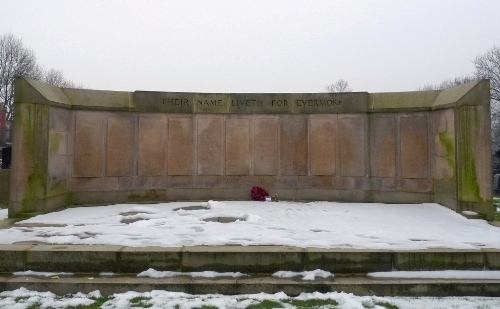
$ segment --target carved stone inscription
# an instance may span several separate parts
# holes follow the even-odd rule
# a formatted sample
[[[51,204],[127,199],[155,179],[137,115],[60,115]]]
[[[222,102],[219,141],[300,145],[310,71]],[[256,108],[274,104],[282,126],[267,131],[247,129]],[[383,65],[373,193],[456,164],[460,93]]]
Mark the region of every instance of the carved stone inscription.
[[[261,113],[265,114],[294,113],[333,113],[366,112],[367,93],[319,93],[301,94],[281,93],[255,94],[233,93],[192,93],[170,92],[147,92],[139,91],[134,93],[134,106],[139,111],[177,113]]]

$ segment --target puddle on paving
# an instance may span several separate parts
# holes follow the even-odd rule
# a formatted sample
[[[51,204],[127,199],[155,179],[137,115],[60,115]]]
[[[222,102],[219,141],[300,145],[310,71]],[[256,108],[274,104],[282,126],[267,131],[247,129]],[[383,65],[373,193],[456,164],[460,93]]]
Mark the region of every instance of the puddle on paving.
[[[150,219],[140,218],[122,218],[120,222],[123,223],[128,224],[133,223],[139,221],[148,220]]]
[[[213,222],[226,223],[230,223],[238,221],[247,221],[243,218],[231,217],[213,217],[209,218],[203,219],[203,221],[208,222]]]
[[[65,227],[69,225],[67,224],[58,224],[36,223],[17,223],[13,226],[18,227],[25,227],[29,228],[36,227]]]
[[[189,206],[177,208],[173,209],[173,211],[177,211],[182,210],[186,211],[203,210],[208,210],[211,208],[206,206],[196,205],[198,206]]]

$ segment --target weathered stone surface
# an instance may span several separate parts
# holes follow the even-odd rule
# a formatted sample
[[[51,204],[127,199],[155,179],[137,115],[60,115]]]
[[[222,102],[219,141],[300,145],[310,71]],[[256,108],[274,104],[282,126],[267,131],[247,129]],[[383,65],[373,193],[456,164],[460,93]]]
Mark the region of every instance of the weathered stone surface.
[[[139,125],[138,164],[138,176],[156,176],[164,174],[164,170],[166,154],[166,145],[165,141],[166,133],[166,117],[162,115],[145,115],[139,117]]]
[[[428,147],[428,124],[426,115],[415,114],[411,115],[405,115],[400,118],[401,144],[401,178],[428,178],[429,174],[428,160],[429,156]]]
[[[435,249],[426,249],[428,250],[410,251],[398,251],[394,253],[394,268],[397,270],[443,270],[447,269],[470,270],[474,269],[479,270],[484,268],[484,257],[483,252],[475,250],[457,250]]]
[[[308,270],[320,269],[334,273],[362,273],[382,271],[390,271],[392,268],[392,253],[386,251],[345,249],[314,249],[305,249],[305,268]]]
[[[209,116],[199,116],[196,118],[197,124],[197,175],[222,175],[222,151],[223,123],[223,118],[220,116],[211,115]]]
[[[309,115],[310,131],[309,137],[310,143],[310,149],[309,153],[310,159],[310,175],[336,175],[337,143],[337,115]]]
[[[0,272],[5,273],[9,272],[22,271],[25,269],[25,251],[32,247],[32,245],[0,245]]]
[[[193,136],[192,119],[187,117],[171,117],[168,121],[168,144],[167,149],[168,153],[167,157],[168,167],[168,175],[192,175],[193,171]]]
[[[125,247],[120,252],[120,272],[125,273],[135,273],[147,270],[147,269],[152,268],[159,271],[180,271],[182,267],[181,262],[181,248],[169,247]]]
[[[253,132],[252,151],[253,159],[252,166],[254,175],[278,175],[278,157],[279,153],[278,146],[279,122],[279,118],[271,116],[256,116],[253,120]]]
[[[366,151],[365,143],[365,116],[355,116],[352,115],[348,116],[343,116],[338,118],[340,141],[340,166],[341,176],[365,176],[365,149]]]
[[[79,177],[99,177],[103,175],[103,140],[104,136],[103,131],[103,115],[97,113],[95,114],[77,114],[75,124],[75,140],[78,141],[75,145],[74,158],[74,176]]]
[[[195,247],[185,247],[182,252],[182,265],[183,271],[195,271],[210,270],[222,272],[232,271],[236,271],[252,273],[259,272],[261,273],[272,272],[285,269],[295,271],[301,271],[303,268],[303,249],[290,247],[262,247],[258,246],[244,247],[240,247],[235,251],[232,246],[216,246],[212,247],[206,246],[197,246]]]
[[[107,126],[106,171],[106,176],[130,176],[133,174],[135,150],[134,143],[134,118],[131,116],[110,116],[107,120]]]
[[[119,265],[117,257],[117,253],[122,248],[119,246],[98,246],[76,245],[38,245],[31,248],[26,251],[26,269],[37,271],[47,271],[52,272],[56,271],[77,272],[101,272],[105,271],[112,272],[119,272]]]
[[[226,134],[225,161],[225,175],[250,175],[251,157],[251,147],[250,143],[251,139],[251,120],[249,117],[233,116],[227,116],[225,123],[226,127],[225,130]]]
[[[306,115],[284,115],[283,120],[280,137],[281,141],[280,142],[281,148],[280,152],[281,156],[281,174],[286,176],[297,175],[307,175],[307,164],[308,160],[307,156],[308,152],[308,144],[307,140],[308,134],[308,120]]]
[[[391,178],[396,177],[396,173],[397,163],[396,158],[397,150],[396,152],[397,130],[397,120],[395,116],[372,116],[370,123],[370,132],[371,136],[370,145],[370,159],[371,177],[380,177]]]

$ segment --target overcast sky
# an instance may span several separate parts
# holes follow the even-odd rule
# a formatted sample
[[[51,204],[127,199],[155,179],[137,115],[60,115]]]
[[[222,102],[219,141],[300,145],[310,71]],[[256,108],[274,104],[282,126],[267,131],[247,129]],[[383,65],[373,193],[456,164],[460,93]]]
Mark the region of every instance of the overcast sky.
[[[14,1],[0,0],[0,34],[10,32],[22,39],[24,44],[34,50],[40,64],[46,67],[62,70],[67,78],[90,88],[131,91],[139,90],[203,92],[324,92],[326,85],[342,78],[348,81],[353,90],[375,92],[415,90],[420,86],[473,72],[473,58],[500,43],[500,0],[401,1],[298,1],[294,0],[272,1],[150,1]]]

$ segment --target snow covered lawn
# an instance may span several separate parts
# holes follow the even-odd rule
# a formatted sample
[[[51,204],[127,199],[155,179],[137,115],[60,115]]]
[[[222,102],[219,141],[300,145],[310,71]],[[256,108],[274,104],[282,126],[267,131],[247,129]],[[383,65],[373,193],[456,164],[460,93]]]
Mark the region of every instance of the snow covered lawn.
[[[80,293],[74,294],[68,294],[60,297],[50,292],[35,292],[21,288],[14,291],[0,292],[0,308],[4,309],[49,308],[66,308],[71,306],[85,308],[93,304],[92,308],[120,309],[125,308],[180,308],[185,309],[204,308],[208,309],[217,308],[223,309],[268,308],[315,308],[364,309],[368,308],[379,309],[393,308],[398,309],[436,309],[440,308],[483,309],[492,309],[500,307],[500,299],[484,297],[445,297],[441,298],[427,297],[390,297],[358,296],[351,294],[334,292],[330,293],[304,293],[297,297],[289,297],[283,293],[271,294],[255,294],[231,296],[226,296],[217,294],[199,295],[162,291],[154,291],[141,293],[135,292],[130,292],[115,294],[110,297],[103,297],[98,290],[87,294]]]
[[[33,242],[60,244],[108,244],[130,246],[164,246],[225,245],[281,245],[301,247],[391,249],[453,248],[462,249],[500,248],[500,229],[482,220],[470,220],[442,206],[435,204],[400,204],[315,202],[305,203],[290,202],[210,201],[205,203],[184,202],[136,205],[132,204],[71,208],[31,218],[17,223],[14,227],[0,230],[0,244],[7,244]]]

